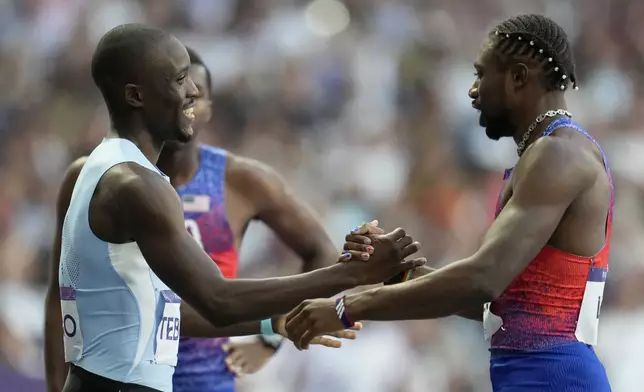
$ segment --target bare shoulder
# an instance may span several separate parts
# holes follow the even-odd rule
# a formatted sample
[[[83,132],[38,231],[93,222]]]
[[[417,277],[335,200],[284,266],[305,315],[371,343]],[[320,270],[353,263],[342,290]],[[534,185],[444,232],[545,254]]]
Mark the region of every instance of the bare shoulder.
[[[71,197],[77,180],[81,172],[83,167],[87,160],[86,156],[74,160],[68,167],[66,171],[62,182],[59,191],[57,206],[59,212],[62,218],[68,209]]]
[[[257,160],[229,153],[228,155],[227,170],[226,174],[232,184],[235,188],[255,191],[268,192],[283,188],[284,184],[283,180],[279,174],[270,166]]]
[[[73,190],[73,187],[80,174],[80,173],[88,158],[86,155],[77,159],[70,164],[67,169],[65,175],[61,189],[68,188],[70,185]]]
[[[113,167],[105,173],[98,186],[99,195],[96,207],[100,210],[102,214],[107,215],[122,237],[135,238],[138,242],[143,236],[160,235],[175,227],[174,223],[179,222],[179,227],[183,228],[183,216],[179,197],[168,181],[159,174],[132,162],[126,162]]]
[[[67,170],[68,176],[77,178],[79,175],[88,158],[87,156],[83,156],[83,157],[78,158],[70,164]]]
[[[525,153],[516,166],[516,171],[513,177],[513,183],[515,190],[522,187],[539,192],[546,190],[558,189],[563,192],[579,192],[593,184],[597,176],[597,160],[593,151],[580,144],[579,140],[553,136],[539,138]]]
[[[154,207],[159,204],[164,205],[168,199],[179,198],[169,182],[160,175],[134,162],[125,162],[117,165],[109,169],[103,176],[99,183],[100,192],[104,194],[111,205],[115,207],[120,212],[133,210],[145,207]]]

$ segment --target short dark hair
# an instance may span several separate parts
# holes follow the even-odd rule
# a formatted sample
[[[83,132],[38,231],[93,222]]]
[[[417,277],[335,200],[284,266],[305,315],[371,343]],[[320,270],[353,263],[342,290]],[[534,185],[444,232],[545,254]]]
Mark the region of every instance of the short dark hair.
[[[193,49],[189,47],[186,47],[189,55],[191,64],[198,65],[202,66],[205,70],[206,74],[206,80],[207,84],[206,88],[208,89],[209,96],[211,95],[212,83],[211,74],[209,69],[204,62],[200,55]]]
[[[151,51],[155,49],[157,44],[167,39],[171,35],[162,30],[139,24],[123,24],[112,29],[105,34],[99,42],[93,56],[91,66],[91,72],[93,80],[104,96],[108,109],[113,110],[117,99],[123,93],[118,89],[128,83],[139,83],[138,79],[144,72]]]
[[[543,72],[545,86],[548,91],[557,90],[565,91],[571,83],[573,88],[577,88],[577,78],[575,70],[575,64],[570,44],[566,32],[553,20],[542,15],[534,14],[526,14],[506,19],[494,28],[490,34],[495,52],[501,63],[507,64],[514,61],[532,59],[538,62]]]

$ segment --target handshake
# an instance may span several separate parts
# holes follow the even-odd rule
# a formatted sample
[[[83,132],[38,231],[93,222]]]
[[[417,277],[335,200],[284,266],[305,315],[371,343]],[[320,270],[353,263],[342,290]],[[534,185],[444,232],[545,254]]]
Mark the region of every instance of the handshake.
[[[411,236],[407,235],[404,229],[398,228],[391,232],[385,234],[384,230],[378,226],[378,220],[363,224],[352,231],[345,237],[344,252],[339,258],[338,262],[357,261],[369,261],[369,265],[358,266],[365,270],[357,279],[356,286],[361,285],[376,284],[384,282],[385,284],[399,282],[414,269],[425,264],[427,260],[423,257],[406,260],[406,258],[415,254],[420,250],[420,242],[414,241]]]
[[[407,280],[414,269],[425,264],[427,260],[422,257],[405,260],[419,251],[421,243],[415,242],[401,227],[388,233],[378,226],[378,221],[373,221],[355,228],[345,238],[344,250],[338,261],[343,272],[355,279],[355,286],[368,285],[381,283],[392,284]],[[360,329],[362,325],[351,320],[344,310],[343,297],[336,299],[321,299],[304,301],[287,315],[274,319],[275,330],[281,335],[293,341],[299,349],[306,349],[311,344],[337,348],[341,346],[340,341],[330,338],[356,339],[355,331]]]

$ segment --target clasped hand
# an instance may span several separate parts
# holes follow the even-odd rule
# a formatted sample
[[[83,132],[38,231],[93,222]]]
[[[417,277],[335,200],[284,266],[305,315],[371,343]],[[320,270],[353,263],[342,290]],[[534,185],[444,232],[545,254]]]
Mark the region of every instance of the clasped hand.
[[[356,331],[359,331],[362,327],[362,323],[357,323],[352,327],[344,330],[343,326],[334,331],[329,331],[326,333],[315,336],[310,340],[309,344],[314,345],[318,345],[333,348],[339,348],[343,345],[339,339],[352,340],[356,339]],[[276,325],[277,327],[276,332],[280,335],[296,343],[293,336],[288,333],[286,326],[287,315],[281,315],[276,321]]]
[[[370,265],[364,267],[364,284],[372,284],[381,283],[390,279],[395,276],[425,264],[426,258],[417,258],[410,260],[404,259],[420,250],[420,244],[407,235],[404,230],[399,228],[387,234],[379,227],[377,220],[363,225],[354,230],[345,237],[344,254],[340,257],[339,262],[353,261],[368,261]],[[335,299],[317,299],[304,301],[287,315],[286,324],[286,330],[289,337],[295,344],[298,349],[305,349],[321,335],[328,332],[341,330],[345,327],[338,316]]]
[[[339,262],[356,261],[366,263],[350,263],[347,273],[357,278],[356,285],[368,285],[381,283],[387,281],[393,277],[425,264],[427,259],[421,257],[408,260],[404,260],[420,250],[420,243],[415,241],[400,227],[386,234],[378,225],[378,221],[373,221],[357,227],[345,237],[344,252],[338,260]]]

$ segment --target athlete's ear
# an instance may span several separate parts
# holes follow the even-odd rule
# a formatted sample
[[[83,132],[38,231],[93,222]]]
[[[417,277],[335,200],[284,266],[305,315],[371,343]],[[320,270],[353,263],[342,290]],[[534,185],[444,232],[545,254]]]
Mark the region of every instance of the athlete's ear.
[[[127,103],[131,106],[138,108],[143,107],[143,95],[138,85],[132,84],[127,84],[125,87],[125,99]]]
[[[521,88],[527,84],[529,71],[527,65],[523,63],[517,63],[512,65],[510,69],[510,73],[512,80],[512,85],[516,88]]]

